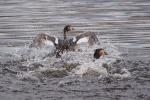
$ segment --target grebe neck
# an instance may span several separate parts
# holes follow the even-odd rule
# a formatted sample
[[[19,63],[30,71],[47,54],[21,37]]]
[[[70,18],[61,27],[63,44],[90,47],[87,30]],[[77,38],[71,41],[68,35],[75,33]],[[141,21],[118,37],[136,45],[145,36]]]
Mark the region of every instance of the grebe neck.
[[[67,38],[67,32],[64,28],[64,40],[68,39]]]

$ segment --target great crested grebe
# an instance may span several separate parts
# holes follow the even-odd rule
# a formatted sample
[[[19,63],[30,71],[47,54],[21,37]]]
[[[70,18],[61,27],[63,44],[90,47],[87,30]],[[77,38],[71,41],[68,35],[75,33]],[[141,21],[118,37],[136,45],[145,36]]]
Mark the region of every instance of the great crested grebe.
[[[44,33],[41,33],[37,35],[33,40],[32,45],[31,43],[30,47],[42,48],[49,45],[50,46],[55,46],[55,47],[61,44],[58,42],[62,41],[61,42],[63,41],[55,37],[51,36],[48,35]],[[72,26],[70,25],[66,25],[64,28],[64,40],[68,39],[67,38],[67,32],[74,30]]]
[[[55,49],[59,51],[70,50],[75,50],[77,45],[81,44],[82,43],[86,43],[90,46],[98,42],[98,39],[95,33],[90,32],[86,32],[76,36],[70,39],[67,39],[67,33],[75,29],[70,25],[66,25],[64,28],[63,32],[64,31],[63,35],[64,33],[64,39],[62,40],[55,37],[51,36],[48,35],[43,33],[39,34],[33,39],[33,43],[29,46],[31,47],[42,48],[48,46],[57,48]]]

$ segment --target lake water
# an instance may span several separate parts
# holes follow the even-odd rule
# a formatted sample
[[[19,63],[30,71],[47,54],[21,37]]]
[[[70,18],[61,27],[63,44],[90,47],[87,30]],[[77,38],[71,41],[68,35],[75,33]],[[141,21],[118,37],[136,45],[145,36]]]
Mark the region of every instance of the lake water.
[[[150,50],[150,0],[0,0],[0,96],[1,100],[73,100],[150,100]],[[63,37],[62,31],[63,27],[68,24],[71,24],[75,29],[75,34],[69,34],[69,37],[74,37],[78,32],[91,31],[96,33],[103,47],[107,49],[111,54],[117,58],[117,61],[111,65],[111,69],[105,68],[100,69],[100,72],[91,72],[93,69],[83,74],[83,70],[75,70],[75,73],[82,73],[82,77],[69,72],[66,73],[61,70],[48,70],[49,66],[56,67],[54,63],[56,63],[57,67],[63,63],[60,59],[50,58],[44,59],[39,58],[49,51],[43,50],[44,51],[30,50],[28,46],[36,35],[40,33],[46,33],[52,36],[59,37]],[[80,67],[83,68],[89,64],[89,58],[93,49],[89,48],[86,52],[82,53],[77,52],[73,53],[64,54],[65,61],[67,61],[71,55],[74,62],[80,57],[82,57],[78,60],[82,60]],[[106,69],[108,71],[104,74],[98,74],[100,73],[104,73]],[[98,63],[91,64],[90,66],[96,65]],[[116,78],[116,74],[121,76],[119,77]],[[25,59],[21,59],[22,55]],[[42,66],[42,69],[38,68]],[[127,74],[121,74],[125,72]]]

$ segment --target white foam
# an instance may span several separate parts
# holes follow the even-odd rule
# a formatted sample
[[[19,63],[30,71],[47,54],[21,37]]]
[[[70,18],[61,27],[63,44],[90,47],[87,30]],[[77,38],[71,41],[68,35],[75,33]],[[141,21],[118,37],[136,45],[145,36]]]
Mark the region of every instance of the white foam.
[[[124,68],[121,70],[122,74],[118,73],[114,73],[114,74],[110,76],[113,76],[115,78],[124,79],[125,78],[129,78],[131,75],[129,71],[126,69]]]
[[[89,71],[93,71],[97,73],[99,73],[100,76],[101,74],[104,75],[108,74],[107,73],[107,72],[106,68],[102,67],[102,63],[100,61],[99,65],[98,65],[93,62],[89,62],[91,63],[86,63],[79,66],[77,68],[74,73],[74,74],[79,75],[81,76]]]

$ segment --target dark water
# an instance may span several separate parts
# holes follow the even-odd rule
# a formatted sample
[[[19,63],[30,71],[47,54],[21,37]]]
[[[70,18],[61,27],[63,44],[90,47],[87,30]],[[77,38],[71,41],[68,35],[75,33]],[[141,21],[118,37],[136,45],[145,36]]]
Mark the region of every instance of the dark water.
[[[0,0],[0,61],[0,100],[150,100],[150,33],[150,0],[82,0],[16,0]],[[105,77],[101,78],[94,76],[90,75],[82,78],[76,77],[67,76],[66,73],[58,72],[62,75],[55,75],[52,77],[48,77],[42,76],[38,80],[26,79],[19,79],[17,74],[21,71],[27,71],[26,66],[23,66],[22,62],[11,55],[10,51],[12,51],[17,48],[24,47],[24,45],[29,43],[37,34],[41,32],[45,32],[53,36],[61,37],[62,36],[61,32],[65,24],[70,24],[74,26],[77,31],[91,31],[95,32],[100,36],[103,41],[108,40],[115,46],[116,46],[121,54],[122,59],[111,66],[115,68],[108,73],[114,73],[121,68],[126,68],[131,73],[131,77],[126,78],[122,79],[116,79],[112,77]]]

